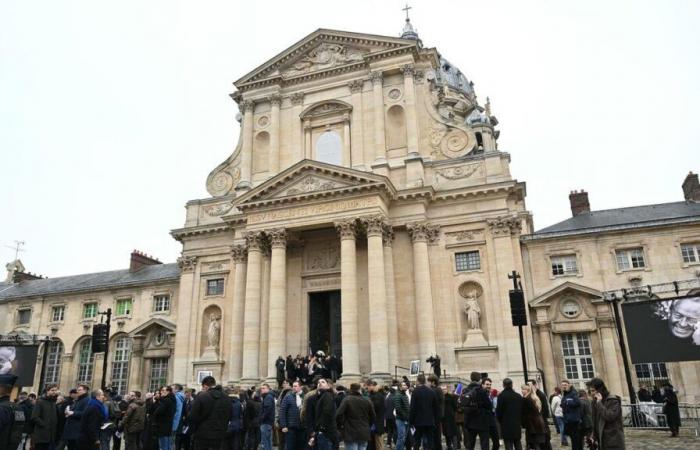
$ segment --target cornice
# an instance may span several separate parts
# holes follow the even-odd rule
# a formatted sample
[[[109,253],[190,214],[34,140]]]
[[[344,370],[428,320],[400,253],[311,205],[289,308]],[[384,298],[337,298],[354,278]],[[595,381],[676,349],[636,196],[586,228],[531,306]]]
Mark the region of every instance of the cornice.
[[[171,230],[170,234],[175,239],[181,242],[186,239],[191,237],[203,235],[205,234],[220,233],[226,232],[231,230],[231,226],[227,223],[221,223],[217,224],[213,224],[190,227]]]

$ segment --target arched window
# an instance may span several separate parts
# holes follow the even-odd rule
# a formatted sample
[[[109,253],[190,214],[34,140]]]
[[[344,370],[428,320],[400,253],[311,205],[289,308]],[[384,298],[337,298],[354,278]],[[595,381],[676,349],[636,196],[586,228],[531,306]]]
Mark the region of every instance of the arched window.
[[[253,159],[252,164],[254,173],[267,172],[269,165],[270,141],[270,135],[266,132],[261,132],[256,135],[253,152]]]
[[[129,366],[129,362],[131,350],[131,345],[132,341],[130,337],[122,336],[117,339],[115,343],[113,357],[111,377],[111,382],[112,388],[116,390],[120,396],[126,393],[128,386]]]
[[[327,163],[337,165],[342,165],[342,153],[343,145],[341,137],[338,133],[332,130],[327,130],[318,137],[316,144],[316,160]]]
[[[91,341],[89,338],[82,341],[79,348],[78,361],[78,370],[77,383],[82,384],[91,384],[93,376],[94,355],[91,348]]]
[[[64,346],[60,340],[53,340],[48,345],[48,352],[46,362],[44,381],[44,385],[51,384],[59,384],[61,368],[61,361],[64,350]]]
[[[386,132],[388,149],[396,149],[406,147],[407,138],[405,114],[403,108],[398,105],[394,105],[387,111]]]

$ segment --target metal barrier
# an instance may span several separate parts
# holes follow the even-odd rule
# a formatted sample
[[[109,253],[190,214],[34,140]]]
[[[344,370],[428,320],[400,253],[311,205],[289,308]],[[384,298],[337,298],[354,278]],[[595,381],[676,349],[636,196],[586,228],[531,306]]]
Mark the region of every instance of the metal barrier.
[[[641,402],[633,405],[628,403],[622,404],[623,423],[624,427],[640,429],[668,429],[667,419],[663,411],[663,404],[651,402]],[[696,404],[683,403],[679,403],[679,408],[681,420],[681,428],[692,430],[697,438],[700,434],[700,405]]]

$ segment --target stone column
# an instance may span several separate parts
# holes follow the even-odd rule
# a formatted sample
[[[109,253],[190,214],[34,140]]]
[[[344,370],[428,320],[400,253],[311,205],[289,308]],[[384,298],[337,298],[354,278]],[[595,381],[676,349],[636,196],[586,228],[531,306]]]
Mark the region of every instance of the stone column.
[[[232,310],[232,317],[233,315],[231,334],[230,356],[229,360],[231,365],[229,373],[232,381],[239,382],[242,375],[242,362],[244,321],[246,286],[247,252],[246,245],[235,245],[232,250],[232,253],[235,264],[234,285],[234,294]]]
[[[143,354],[145,346],[145,335],[134,335],[132,338],[132,348],[130,360],[128,390],[134,390],[143,391],[145,387],[143,381],[147,379],[148,377],[144,370],[144,363]]]
[[[383,76],[381,71],[371,72],[370,76],[373,86],[374,129],[374,137],[375,163],[386,162],[384,111],[383,88]]]
[[[300,92],[298,92],[291,95],[290,99],[292,106],[292,119],[294,134],[293,134],[295,153],[297,155],[294,159],[293,164],[305,158],[304,154],[303,131],[300,115],[301,117],[304,94]]]
[[[255,384],[260,380],[259,365],[260,314],[261,300],[261,268],[263,237],[262,232],[251,232],[246,237],[248,248],[248,258],[246,282],[245,307],[244,318],[242,374],[241,384],[248,385]]]
[[[276,371],[275,362],[279,356],[286,357],[286,296],[287,292],[286,277],[286,247],[287,235],[285,229],[276,229],[268,232],[271,244],[270,294],[269,315],[268,326],[269,330],[268,339],[268,381],[276,381]]]
[[[368,249],[368,290],[371,315],[370,322],[370,337],[371,341],[370,352],[372,377],[390,380],[388,349],[389,343],[387,315],[386,285],[383,243],[383,228],[386,224],[384,216],[374,216],[362,219],[367,231]]]
[[[540,350],[539,359],[542,364],[548,389],[552,391],[554,387],[558,385],[558,382],[556,374],[556,369],[554,365],[554,355],[550,332],[551,325],[548,323],[539,323],[533,326],[539,332]]]
[[[350,122],[350,114],[346,113],[343,117],[343,165],[347,167],[351,167],[351,145]]]
[[[280,143],[279,139],[280,131],[280,111],[281,97],[278,95],[273,95],[269,97],[271,105],[271,112],[270,117],[271,121],[270,128],[270,146],[269,169],[271,174],[274,175],[279,172],[280,158]]]
[[[311,124],[310,120],[304,120],[303,124],[304,136],[304,158],[309,159],[313,159],[312,150],[312,143]]]
[[[399,360],[398,343],[398,326],[397,307],[395,289],[393,257],[393,243],[394,235],[392,227],[387,224],[383,231],[385,282],[386,284],[387,313],[389,344],[388,350],[389,356],[389,369],[392,370],[392,366],[398,364]]]
[[[413,242],[414,286],[417,320],[417,326],[420,352],[419,359],[424,360],[430,355],[436,355],[436,343],[432,292],[430,270],[430,265],[427,245],[429,240],[433,240],[437,234],[438,227],[424,223],[406,224]]]
[[[364,80],[354,80],[348,83],[351,93],[351,101],[353,108],[353,122],[351,130],[351,140],[352,144],[351,155],[351,167],[356,168],[364,168],[364,162],[363,135],[362,128],[363,130],[362,93],[362,89],[364,84]]]
[[[244,115],[243,119],[241,159],[240,161],[241,173],[241,178],[238,186],[242,188],[249,188],[252,184],[252,162],[253,140],[253,120],[254,102],[251,100],[245,100],[240,102],[239,107]]]
[[[359,380],[360,376],[359,363],[359,348],[357,284],[356,249],[356,224],[354,219],[348,219],[334,223],[340,235],[341,243],[341,330],[343,361],[343,379],[348,381]]]
[[[403,66],[401,70],[404,77],[404,93],[406,117],[407,145],[408,154],[418,154],[418,139],[417,130],[418,132],[415,98],[414,75],[415,72],[413,64],[408,64]]]
[[[621,362],[618,358],[619,350],[617,344],[615,325],[613,318],[611,317],[606,319],[598,318],[598,325],[601,335],[602,347],[602,351],[606,368],[606,384],[610,392],[616,392],[623,397],[627,390],[626,381],[624,384],[622,377],[624,373]],[[627,391],[627,398],[630,399],[629,394]]]
[[[199,299],[199,270],[197,270],[197,256],[183,255],[176,260],[181,271],[179,287],[179,297],[177,303],[178,326],[181,331],[176,336],[176,349],[174,356],[173,375],[175,379],[184,381],[192,379],[192,373],[191,359],[199,355],[199,351],[195,349],[195,340],[188,337],[197,335],[196,326],[197,321],[193,316],[198,307],[196,306]]]

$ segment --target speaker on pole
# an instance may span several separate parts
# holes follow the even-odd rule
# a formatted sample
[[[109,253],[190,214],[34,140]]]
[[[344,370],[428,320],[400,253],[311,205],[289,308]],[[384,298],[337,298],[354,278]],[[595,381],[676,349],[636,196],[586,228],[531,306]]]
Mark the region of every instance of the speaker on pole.
[[[525,302],[524,297],[524,292],[521,290],[510,290],[509,293],[511,311],[512,321],[513,326],[527,326],[527,318]]]

